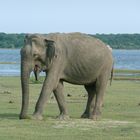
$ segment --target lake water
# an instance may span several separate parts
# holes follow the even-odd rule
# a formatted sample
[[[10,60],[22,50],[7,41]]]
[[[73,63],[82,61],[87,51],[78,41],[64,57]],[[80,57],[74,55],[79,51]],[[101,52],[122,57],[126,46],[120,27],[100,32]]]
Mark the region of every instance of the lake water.
[[[19,49],[13,50],[15,49],[0,49],[0,76],[19,76],[20,74],[20,51]],[[115,62],[115,68],[118,69],[125,69],[140,70],[140,50],[113,50],[113,54]],[[6,63],[8,64],[3,64]],[[11,63],[13,64],[10,64]]]

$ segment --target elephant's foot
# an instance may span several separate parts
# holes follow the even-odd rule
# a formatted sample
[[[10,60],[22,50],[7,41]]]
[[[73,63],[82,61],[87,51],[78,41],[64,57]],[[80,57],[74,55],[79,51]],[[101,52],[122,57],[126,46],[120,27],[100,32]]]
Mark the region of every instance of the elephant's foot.
[[[19,119],[30,119],[30,116],[26,115],[21,115],[20,114]]]
[[[96,121],[100,120],[101,116],[99,115],[93,115],[88,117],[90,118],[88,119],[93,119],[91,120]]]
[[[59,114],[61,115],[57,116],[57,119],[62,120],[68,120],[69,118],[69,116],[65,114]]]
[[[99,111],[95,111],[97,112],[94,112],[89,115],[89,119],[91,119],[95,121],[100,120],[101,116],[101,112]]]
[[[81,118],[89,118],[89,114],[87,113],[83,113],[81,116]]]
[[[32,116],[31,119],[36,120],[43,120],[43,119],[42,115],[38,114],[34,113],[36,114],[32,114],[34,115]]]

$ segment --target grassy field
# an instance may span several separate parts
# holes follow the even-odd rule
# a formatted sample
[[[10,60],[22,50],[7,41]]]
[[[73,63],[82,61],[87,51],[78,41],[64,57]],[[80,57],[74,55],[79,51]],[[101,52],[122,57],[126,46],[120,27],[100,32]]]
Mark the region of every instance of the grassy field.
[[[115,69],[114,72],[114,78],[112,79],[119,80],[138,80],[136,81],[140,80],[140,70],[129,70]]]
[[[26,120],[19,120],[18,117],[20,111],[21,101],[21,96],[20,77],[0,77],[0,140],[62,140],[140,140],[140,81],[113,81],[112,86],[108,86],[105,97],[104,107],[102,109],[102,116],[101,120],[95,122],[91,120],[85,119],[80,119],[80,116],[83,112],[85,108],[87,98],[85,90],[82,86],[76,86],[68,84],[65,84],[65,94],[70,117],[70,120],[64,121],[60,121],[55,118],[59,112],[56,102],[54,98],[50,98],[45,110],[44,115],[44,121]],[[35,82],[31,81],[30,84],[30,101],[29,114],[32,114],[39,93],[42,85],[40,84],[32,84]],[[72,95],[69,97],[66,95],[68,94]]]

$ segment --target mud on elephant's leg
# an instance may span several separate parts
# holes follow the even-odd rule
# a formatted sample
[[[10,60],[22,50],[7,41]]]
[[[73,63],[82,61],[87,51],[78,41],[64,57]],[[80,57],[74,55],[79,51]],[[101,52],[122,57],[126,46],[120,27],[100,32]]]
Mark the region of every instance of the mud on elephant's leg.
[[[89,86],[85,85],[85,88],[88,93],[88,98],[86,108],[84,112],[81,116],[81,118],[89,118],[89,117],[91,113],[89,112],[92,112],[93,109],[95,104],[95,92],[96,94],[95,87],[95,82],[94,84]]]
[[[60,112],[60,116],[59,114],[58,119],[62,120],[66,120],[69,119],[68,113],[65,100],[63,92],[63,83],[64,82],[60,81],[56,89],[54,90],[54,94],[57,101]]]

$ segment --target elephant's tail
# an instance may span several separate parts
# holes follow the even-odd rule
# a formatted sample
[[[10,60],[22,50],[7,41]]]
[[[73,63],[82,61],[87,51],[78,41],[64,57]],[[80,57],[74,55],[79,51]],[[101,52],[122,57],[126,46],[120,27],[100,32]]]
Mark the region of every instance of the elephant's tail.
[[[111,72],[110,82],[110,86],[111,86],[113,78],[114,68],[114,62],[113,65]]]

